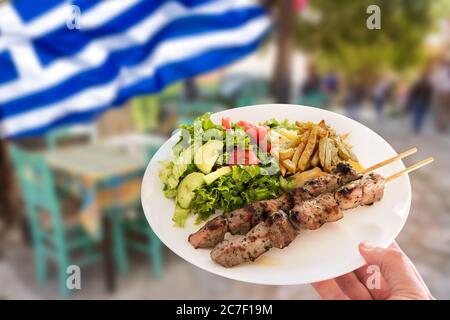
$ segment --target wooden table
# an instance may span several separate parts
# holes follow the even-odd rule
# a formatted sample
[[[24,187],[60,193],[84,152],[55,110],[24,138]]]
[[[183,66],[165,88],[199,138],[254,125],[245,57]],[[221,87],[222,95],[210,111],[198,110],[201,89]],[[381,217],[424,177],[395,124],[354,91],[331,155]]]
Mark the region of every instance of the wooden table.
[[[141,176],[146,166],[146,156],[148,148],[156,143],[161,143],[164,139],[138,135],[130,135],[86,145],[62,148],[46,151],[43,154],[51,169],[56,172],[59,176],[69,177],[69,181],[75,182],[69,185],[82,186],[80,193],[86,199],[92,199],[96,197],[97,193],[97,187],[100,185],[106,185],[110,182],[117,183],[118,180],[138,174]],[[113,252],[111,222],[106,215],[102,215],[97,212],[100,216],[101,223],[97,226],[103,231],[102,244],[104,252],[104,269],[106,284],[108,291],[114,291],[116,284],[116,273]],[[89,200],[84,200],[83,204],[89,204]],[[94,230],[87,230],[91,232]]]

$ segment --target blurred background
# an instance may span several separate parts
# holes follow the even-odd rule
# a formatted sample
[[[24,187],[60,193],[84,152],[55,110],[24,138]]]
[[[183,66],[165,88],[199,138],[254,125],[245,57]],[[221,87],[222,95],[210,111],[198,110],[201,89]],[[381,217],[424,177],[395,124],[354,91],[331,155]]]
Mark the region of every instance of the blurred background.
[[[222,278],[203,271],[180,259],[161,244],[146,222],[139,204],[140,181],[149,159],[180,123],[188,123],[202,113],[249,105],[278,102],[313,106],[344,114],[367,125],[383,137],[399,152],[415,145],[425,155],[434,155],[436,162],[412,175],[413,200],[410,216],[397,241],[416,266],[436,298],[450,299],[450,123],[450,2],[446,0],[339,0],[252,1],[263,9],[271,25],[257,46],[238,55],[230,49],[213,58],[224,63],[212,63],[207,59],[197,60],[198,69],[167,81],[163,74],[158,80],[162,85],[138,91],[81,121],[64,122],[57,119],[48,126],[16,135],[7,135],[8,99],[1,96],[3,80],[8,78],[7,69],[0,62],[0,122],[5,120],[0,153],[0,299],[262,299],[317,299],[317,295],[309,285],[280,287],[252,285]],[[67,266],[72,264],[81,266],[81,290],[68,290],[66,284]],[[0,31],[8,22],[10,0],[0,2]],[[18,0],[15,7],[27,12],[30,2]],[[70,38],[52,38],[64,46],[72,46]],[[117,6],[111,6],[111,11],[100,11],[106,17],[117,13]],[[78,1],[83,5],[95,5],[100,1]],[[5,57],[0,36],[0,60]],[[144,0],[159,6],[166,1]],[[188,7],[196,1],[179,1]],[[411,156],[409,164],[421,159]],[[181,45],[172,49],[182,51],[186,48]],[[23,103],[17,107],[25,109],[30,105]],[[213,20],[220,24],[221,15]],[[24,62],[32,56],[22,56]],[[16,126],[22,125],[18,116]],[[58,97],[59,91],[50,94]]]

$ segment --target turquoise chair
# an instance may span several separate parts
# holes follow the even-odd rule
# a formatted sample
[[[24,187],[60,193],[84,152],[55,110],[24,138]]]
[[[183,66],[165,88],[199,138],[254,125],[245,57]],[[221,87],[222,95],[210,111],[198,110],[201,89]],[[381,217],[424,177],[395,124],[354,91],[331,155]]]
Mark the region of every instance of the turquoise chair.
[[[127,273],[129,269],[128,250],[137,252],[149,255],[153,273],[158,278],[163,277],[163,270],[162,243],[150,227],[146,219],[139,200],[132,208],[112,208],[109,214],[112,218],[113,238],[116,262],[119,272],[123,273]],[[153,146],[148,149],[147,159],[150,159],[156,152],[159,146]],[[131,219],[124,216],[124,211],[133,210],[136,216]],[[138,235],[141,239],[136,239],[131,236]]]
[[[58,273],[59,291],[65,296],[69,296],[70,292],[66,285],[67,274],[66,273],[68,266],[75,265],[83,267],[96,262],[101,259],[101,255],[95,251],[93,239],[86,233],[76,219],[69,220],[61,211],[62,206],[58,201],[54,182],[54,178],[45,161],[41,156],[29,153],[11,144],[10,150],[25,206],[31,233],[35,256],[35,263],[37,280],[42,283],[48,279],[48,260],[53,260],[58,265]],[[72,256],[75,251],[83,254],[77,260]]]
[[[96,128],[92,125],[77,125],[75,126],[61,127],[53,129],[45,136],[46,144],[49,149],[55,149],[62,141],[67,140],[72,140],[76,138],[87,137],[91,141],[96,138]]]

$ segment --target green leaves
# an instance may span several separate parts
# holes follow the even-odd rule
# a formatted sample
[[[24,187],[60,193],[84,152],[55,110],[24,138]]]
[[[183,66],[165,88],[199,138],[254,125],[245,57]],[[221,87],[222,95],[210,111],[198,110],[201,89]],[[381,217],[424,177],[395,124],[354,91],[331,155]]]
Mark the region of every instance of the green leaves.
[[[210,185],[205,185],[196,190],[196,196],[192,203],[192,211],[198,215],[197,221],[201,221],[205,220],[217,210],[228,212],[241,207],[248,203],[254,201],[274,198],[280,195],[283,191],[280,184],[279,175],[261,175],[261,168],[257,166],[233,166],[231,175],[222,176]]]
[[[180,175],[177,175],[174,171],[174,162],[170,161],[161,161],[160,164],[159,177],[162,182],[163,182],[164,186],[164,187],[163,191],[166,197],[170,198],[174,198],[176,194],[176,188],[178,184]]]
[[[368,80],[387,69],[393,69],[397,71],[407,71],[409,67],[419,66],[423,55],[422,44],[426,35],[433,26],[435,19],[432,9],[445,0],[400,0],[394,1],[372,0],[341,0],[337,1],[321,0],[311,1],[309,10],[316,12],[322,17],[316,24],[308,23],[307,19],[301,18],[296,20],[296,42],[298,47],[315,55],[319,68],[324,70],[331,69],[347,75],[358,75]],[[366,11],[369,5],[378,5],[381,10],[381,30],[369,30],[366,26],[366,21],[369,16]]]
[[[281,122],[280,122],[274,118],[271,119],[266,121],[261,124],[268,126],[272,129],[277,128],[282,128],[290,130],[292,130],[296,129],[296,125],[295,122],[291,122],[287,119],[285,119]]]
[[[257,165],[233,165],[230,173],[211,180],[210,185],[206,184],[196,189],[194,199],[190,202],[189,209],[183,209],[177,206],[173,219],[176,226],[183,226],[189,213],[197,214],[197,221],[204,221],[217,210],[227,212],[241,207],[253,201],[274,198],[280,195],[283,191],[279,177],[278,161],[268,153],[264,152],[251,142],[250,137],[242,127],[234,124],[231,130],[227,131],[220,125],[214,124],[210,118],[211,114],[207,113],[195,119],[192,125],[181,125],[181,138],[172,150],[172,161],[164,161],[160,163],[159,176],[164,185],[163,192],[166,197],[173,198],[177,197],[177,188],[184,177],[193,172],[198,172],[198,166],[192,164],[193,155],[203,146],[203,142],[222,139],[228,147],[223,149],[223,160],[220,156],[214,165],[216,169],[221,167],[223,163],[234,163],[234,152],[238,150],[243,151],[248,157],[246,164],[260,163]],[[282,122],[274,120],[270,121],[273,126],[292,129],[295,124],[289,124],[287,119]],[[250,161],[250,155],[257,152],[259,161]]]
[[[260,168],[257,166],[243,166],[237,165],[239,166],[234,166],[232,169],[232,177],[236,183],[240,181],[244,183],[246,183],[252,179],[253,178],[260,174]]]

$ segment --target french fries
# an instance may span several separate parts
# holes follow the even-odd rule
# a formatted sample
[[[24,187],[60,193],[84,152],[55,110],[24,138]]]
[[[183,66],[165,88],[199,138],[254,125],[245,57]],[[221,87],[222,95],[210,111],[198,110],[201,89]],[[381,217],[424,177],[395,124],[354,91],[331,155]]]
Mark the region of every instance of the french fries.
[[[297,133],[294,131],[289,130],[282,128],[278,130],[279,133],[291,141],[296,141],[298,137]]]
[[[358,162],[356,162],[352,160],[348,160],[347,162],[358,172],[362,172],[365,168]]]
[[[298,163],[298,165],[299,169],[303,171],[306,169],[308,161],[312,155],[317,142],[317,135],[319,130],[317,125],[311,131],[310,135],[309,136],[308,141]]]
[[[293,176],[294,178],[296,187],[300,187],[304,185],[307,181],[314,179],[320,176],[325,174],[319,167],[315,167],[315,168],[302,172],[297,173]]]
[[[295,174],[296,170],[296,164],[294,164],[291,160],[287,159],[285,160],[283,160],[282,163],[283,165],[290,173]]]
[[[330,172],[332,167],[331,163],[333,155],[334,148],[329,138],[327,138],[326,149],[325,153],[324,166],[324,170],[328,172]]]
[[[327,145],[328,141],[328,138],[326,137],[324,138],[322,138],[319,143],[319,157],[320,163],[323,168],[325,168],[326,152]]]
[[[290,149],[281,150],[279,153],[279,158],[283,160],[287,159],[291,159],[293,156],[295,152],[296,151],[292,148],[288,148]]]
[[[297,166],[297,165],[299,161],[300,157],[302,154],[305,148],[306,144],[303,142],[299,144],[295,150],[295,151],[292,158],[292,162]]]
[[[316,148],[316,150],[313,156],[311,161],[311,165],[314,167],[318,167],[320,162],[319,153],[319,148]]]
[[[287,170],[282,164],[281,162],[280,164],[280,171],[282,176],[284,177],[286,174]]]
[[[351,146],[347,141],[349,133],[337,134],[332,127],[323,120],[318,123],[296,121],[296,126],[297,130],[290,130],[281,128],[271,134],[271,154],[275,156],[279,161],[280,171],[283,176],[292,175],[302,181],[303,177],[308,177],[314,174],[327,172],[331,172],[335,166],[344,161],[349,163],[356,168],[360,169],[362,168],[353,152],[351,150]]]

